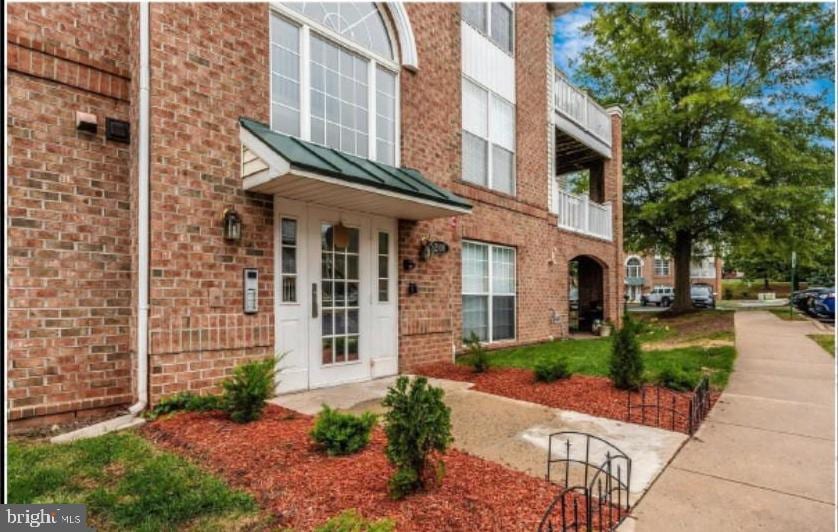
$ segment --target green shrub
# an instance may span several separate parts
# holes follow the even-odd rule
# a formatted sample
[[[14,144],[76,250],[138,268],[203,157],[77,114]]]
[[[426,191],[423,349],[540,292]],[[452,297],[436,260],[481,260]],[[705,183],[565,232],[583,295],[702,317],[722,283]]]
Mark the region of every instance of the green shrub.
[[[339,412],[323,404],[323,408],[317,417],[310,435],[316,442],[324,447],[329,455],[346,455],[355,453],[365,447],[369,441],[371,431],[376,422],[376,416],[368,411],[360,416]]]
[[[564,379],[572,376],[567,363],[563,358],[545,358],[536,362],[534,366],[534,373],[536,381],[545,382],[552,382],[559,379]]]
[[[396,473],[390,478],[389,489],[391,497],[398,499],[423,488],[429,464],[429,454],[433,451],[444,452],[452,441],[451,432],[450,409],[443,401],[444,393],[442,389],[429,386],[426,377],[417,377],[412,381],[406,377],[400,377],[389,390],[382,404],[389,409],[385,417],[386,421],[385,430],[388,440],[386,451],[389,460],[396,468]],[[441,474],[443,465],[440,461],[435,464],[438,478]]]
[[[223,400],[225,408],[232,420],[239,423],[254,421],[261,417],[267,399],[272,396],[274,390],[277,359],[273,356],[265,359],[244,364],[236,367],[232,376],[222,383],[224,391]]]
[[[395,528],[395,524],[392,520],[387,518],[374,521],[364,519],[356,509],[350,509],[342,512],[336,516],[331,518],[324,524],[316,528],[314,532],[392,532]]]
[[[643,365],[640,344],[637,338],[638,324],[627,315],[625,315],[623,325],[619,330],[613,340],[612,349],[609,365],[609,373],[614,386],[620,389],[635,390],[640,388],[643,383]]]
[[[489,367],[489,358],[487,350],[483,346],[475,333],[471,332],[469,337],[465,341],[469,360],[473,368],[476,373],[482,373],[488,371]]]
[[[694,389],[698,383],[699,378],[679,368],[671,367],[665,367],[659,372],[656,380],[657,384],[666,388],[677,391],[690,391]]]
[[[223,402],[221,397],[216,395],[197,395],[191,392],[182,392],[177,394],[164,398],[151,409],[145,413],[145,417],[150,420],[179,411],[199,411],[218,410],[223,409]]]

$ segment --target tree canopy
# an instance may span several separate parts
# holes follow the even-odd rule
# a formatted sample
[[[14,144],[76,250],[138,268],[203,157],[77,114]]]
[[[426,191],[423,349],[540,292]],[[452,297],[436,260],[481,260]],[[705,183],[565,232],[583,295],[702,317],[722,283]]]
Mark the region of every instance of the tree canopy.
[[[627,244],[635,249],[659,248],[674,255],[676,273],[676,309],[689,308],[689,267],[695,245],[707,243],[711,245],[753,243],[771,233],[784,242],[800,217],[812,217],[807,207],[825,203],[833,174],[830,139],[832,132],[832,109],[824,103],[824,95],[812,90],[814,81],[833,76],[833,7],[822,4],[599,4],[585,31],[594,42],[582,55],[577,71],[579,80],[605,102],[623,105],[624,201]]]

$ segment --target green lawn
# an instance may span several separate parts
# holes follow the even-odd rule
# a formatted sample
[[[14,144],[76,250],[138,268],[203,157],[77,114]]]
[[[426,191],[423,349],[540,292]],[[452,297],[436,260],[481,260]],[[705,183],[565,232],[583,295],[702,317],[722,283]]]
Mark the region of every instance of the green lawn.
[[[806,321],[806,319],[800,312],[795,309],[790,311],[788,307],[784,307],[780,308],[771,308],[767,309],[776,316],[784,320],[791,321]]]
[[[835,336],[831,334],[816,334],[812,335],[807,336],[817,343],[826,351],[831,355],[835,357]]]
[[[20,440],[10,441],[8,447],[8,503],[87,503],[90,524],[100,530],[142,530],[147,531],[184,529],[205,530],[257,528],[265,521],[253,499],[246,493],[231,489],[221,480],[176,455],[158,450],[143,438],[131,433],[117,433],[66,444],[53,444]]]
[[[695,376],[700,376],[705,371],[710,374],[710,383],[720,390],[726,386],[736,353],[733,345],[714,345],[714,343],[733,343],[732,313],[721,311],[704,311],[669,319],[654,315],[640,317],[647,325],[639,340],[647,347],[643,354],[646,378],[651,381],[666,367],[679,368]],[[608,368],[612,338],[598,338],[594,339],[568,339],[494,351],[490,353],[490,367],[512,367],[532,369],[537,360],[563,357],[573,373],[596,376],[608,376]],[[459,363],[469,364],[468,355],[457,358]]]

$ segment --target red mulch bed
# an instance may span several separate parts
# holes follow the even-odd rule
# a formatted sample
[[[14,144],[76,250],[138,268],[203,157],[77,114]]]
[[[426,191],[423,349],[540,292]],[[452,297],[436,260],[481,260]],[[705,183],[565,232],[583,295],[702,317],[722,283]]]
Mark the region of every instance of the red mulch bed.
[[[494,368],[484,373],[475,373],[472,368],[447,362],[421,366],[415,373],[427,376],[474,383],[475,390],[540,404],[554,408],[570,410],[621,421],[627,421],[628,393],[614,387],[608,378],[578,375],[551,383],[535,382],[532,370],[516,368]],[[689,393],[675,392],[665,388],[646,386],[645,398],[642,402],[641,392],[632,393],[631,422],[681,432],[688,433]],[[639,409],[641,402],[648,404],[657,403],[658,393],[661,406],[659,419],[657,407]],[[711,391],[711,409],[720,394]],[[681,415],[673,415],[669,410],[675,398],[675,409]]]
[[[308,531],[345,509],[356,508],[366,518],[389,517],[395,519],[398,530],[423,531],[468,530],[534,531],[559,488],[544,481],[453,449],[445,455],[446,473],[441,484],[397,502],[387,497],[387,484],[392,468],[385,457],[386,436],[377,428],[368,447],[359,453],[345,457],[328,457],[313,445],[309,437],[313,418],[269,404],[262,419],[248,424],[235,424],[219,413],[184,413],[152,422],[142,429],[143,434],[158,445],[195,460],[223,477],[232,485],[250,492],[264,508],[276,515],[278,525]]]

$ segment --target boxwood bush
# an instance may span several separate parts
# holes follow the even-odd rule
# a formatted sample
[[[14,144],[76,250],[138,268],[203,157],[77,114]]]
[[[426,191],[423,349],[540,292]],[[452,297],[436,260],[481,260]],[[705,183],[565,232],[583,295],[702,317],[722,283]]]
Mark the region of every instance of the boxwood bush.
[[[369,442],[371,430],[376,423],[376,415],[367,412],[359,416],[346,413],[341,413],[324,404],[322,409],[316,418],[311,434],[312,439],[324,448],[329,455],[346,455],[355,453],[364,448]]]
[[[562,358],[559,357],[555,358],[545,358],[537,361],[534,366],[534,373],[536,381],[543,382],[553,382],[560,379],[569,378],[572,374],[568,367],[567,361]]]
[[[223,400],[226,410],[233,421],[240,423],[250,422],[261,418],[267,399],[273,395],[275,383],[274,379],[277,371],[277,358],[272,356],[261,360],[243,364],[235,368],[233,375],[222,383],[224,391]]]

